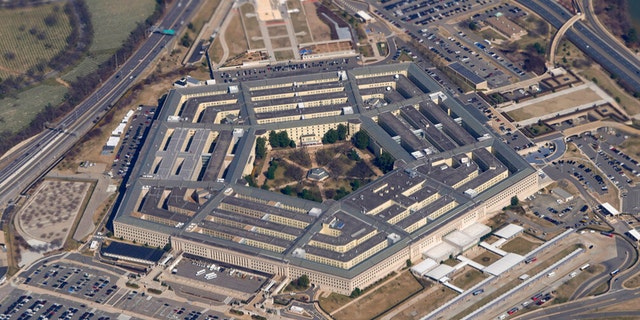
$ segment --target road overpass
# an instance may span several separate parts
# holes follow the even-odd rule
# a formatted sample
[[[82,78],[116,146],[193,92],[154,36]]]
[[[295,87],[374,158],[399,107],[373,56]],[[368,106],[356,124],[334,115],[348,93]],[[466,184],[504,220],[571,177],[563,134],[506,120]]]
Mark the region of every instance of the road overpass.
[[[625,55],[626,50],[620,46],[617,42],[613,42],[608,38],[604,40],[590,28],[580,21],[576,21],[573,28],[568,29],[565,34],[568,39],[581,50],[608,71],[618,77],[618,81],[630,91],[640,93],[640,61],[636,58],[631,59]],[[572,15],[563,7],[553,0],[518,0],[516,1],[525,6],[547,21],[559,30]]]
[[[547,63],[547,69],[551,69],[555,67],[555,53],[557,49],[558,44],[560,40],[568,29],[573,26],[576,21],[585,19],[583,15],[579,12],[578,13],[565,22],[560,29],[558,29],[553,38],[550,46],[549,53],[549,59]]]

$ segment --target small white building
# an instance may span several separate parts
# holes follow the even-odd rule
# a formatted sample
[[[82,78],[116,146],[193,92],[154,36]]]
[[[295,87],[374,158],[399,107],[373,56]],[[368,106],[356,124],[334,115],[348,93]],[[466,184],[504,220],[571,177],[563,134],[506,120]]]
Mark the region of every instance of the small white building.
[[[559,197],[559,198],[562,202],[566,202],[570,201],[574,199],[574,196],[568,192],[561,188],[554,188],[550,191],[552,191],[552,193]]]
[[[413,274],[419,277],[420,277],[424,275],[431,270],[438,266],[438,263],[434,260],[428,258],[415,265],[410,269]]]
[[[523,227],[514,224],[510,224],[495,232],[494,235],[498,236],[498,237],[506,239],[510,239],[521,233],[524,229]]]

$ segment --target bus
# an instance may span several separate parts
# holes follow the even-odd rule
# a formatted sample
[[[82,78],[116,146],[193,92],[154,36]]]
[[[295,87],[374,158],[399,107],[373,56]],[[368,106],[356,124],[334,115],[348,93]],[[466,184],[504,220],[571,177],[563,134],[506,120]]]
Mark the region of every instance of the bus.
[[[615,276],[618,272],[619,273],[620,270],[618,269],[616,269],[610,273],[611,276]]]
[[[580,271],[584,271],[585,269],[589,268],[590,264],[586,264],[580,268]]]

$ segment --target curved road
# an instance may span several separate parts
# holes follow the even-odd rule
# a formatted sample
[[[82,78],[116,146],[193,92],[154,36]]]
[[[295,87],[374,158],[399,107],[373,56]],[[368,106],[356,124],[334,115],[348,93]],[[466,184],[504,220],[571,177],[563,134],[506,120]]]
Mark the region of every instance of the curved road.
[[[104,82],[102,86],[82,102],[58,123],[55,129],[46,130],[38,135],[29,145],[22,149],[18,155],[13,161],[0,171],[0,205],[13,201],[19,194],[52,165],[59,161],[66,151],[84,135],[93,125],[93,121],[101,116],[137,81],[137,77],[152,63],[166,45],[173,39],[169,36],[153,33],[147,39],[133,55],[123,64],[118,72]],[[160,28],[171,29],[180,29],[188,18],[196,9],[201,0],[179,0],[172,6],[159,24]]]
[[[640,92],[640,63],[636,57],[629,59],[627,50],[623,48],[615,41],[610,40],[608,37],[604,40],[597,34],[580,21],[575,23],[573,28],[567,30],[566,37],[585,53],[611,73],[617,75],[619,80],[634,92]],[[552,0],[517,0],[518,2],[527,7],[549,22],[553,26],[558,29],[571,17],[570,13],[556,2]]]

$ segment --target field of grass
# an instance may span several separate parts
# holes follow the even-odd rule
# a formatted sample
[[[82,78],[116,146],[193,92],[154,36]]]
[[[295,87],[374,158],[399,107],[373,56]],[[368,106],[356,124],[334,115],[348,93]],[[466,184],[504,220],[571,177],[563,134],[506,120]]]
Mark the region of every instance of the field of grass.
[[[595,275],[599,274],[604,271],[604,266],[600,265],[593,265],[585,271],[579,273],[577,276],[571,279],[559,286],[556,290],[556,297],[552,303],[561,303],[567,301],[580,285],[587,280]]]
[[[448,288],[442,286],[438,286],[429,290],[431,290],[430,294],[423,295],[421,292],[421,299],[401,312],[393,317],[394,320],[410,320],[417,319],[431,312],[441,305],[454,298],[457,294],[456,292]]]
[[[202,4],[200,8],[196,13],[191,21],[193,25],[193,30],[196,34],[200,32],[206,22],[208,22],[213,14],[220,4],[221,0],[207,0]]]
[[[28,124],[35,115],[46,107],[49,103],[54,106],[62,102],[67,91],[67,88],[61,85],[47,85],[43,84],[24,91],[18,94],[17,99],[11,98],[7,98],[0,100],[0,127],[4,130],[8,130],[15,132],[21,129]]]
[[[89,56],[86,57],[69,72],[62,76],[61,78],[68,82],[73,81],[78,77],[91,73],[97,70],[98,65],[109,59],[136,26],[137,23],[142,22],[153,12],[155,4],[154,0],[141,0],[133,2],[122,0],[112,0],[108,1],[94,0],[86,0],[91,14],[94,33],[94,39],[89,51]]]
[[[353,300],[354,299],[347,296],[336,293],[332,293],[326,297],[322,297],[319,299],[319,303],[322,308],[325,312],[331,313],[339,308]]]
[[[213,63],[219,63],[222,58],[224,54],[223,48],[219,37],[215,37],[217,38],[215,39],[210,47],[209,51],[210,57]]]
[[[25,8],[0,10],[0,77],[4,78],[10,75],[22,74],[39,63],[46,63],[66,46],[66,39],[72,31],[69,20],[62,8],[64,1],[57,3]],[[49,24],[45,24],[45,18],[48,18]]]
[[[111,0],[107,1],[101,0],[86,0],[87,4],[91,13],[94,32],[94,41],[90,47],[90,51],[96,53],[101,51],[117,49],[128,36],[131,31],[135,28],[137,23],[145,20],[153,12],[155,4],[155,0],[138,0],[134,1],[124,0]]]
[[[401,275],[379,287],[374,291],[333,315],[335,319],[342,320],[372,319],[417,292],[422,290],[422,286],[408,270],[401,274]]]
[[[484,252],[472,259],[472,260],[485,266],[487,266],[499,260],[501,257],[498,255],[489,251],[484,251]]]
[[[473,268],[469,267],[468,270],[460,274],[456,275],[452,281],[452,284],[462,289],[468,289],[475,285],[485,278],[483,273]]]
[[[513,253],[524,255],[528,253],[535,248],[539,246],[539,245],[521,237],[517,237],[512,239],[501,247],[502,250]]]
[[[240,9],[242,20],[246,33],[246,37],[249,41],[250,48],[254,50],[257,49],[264,48],[264,43],[261,39],[263,36],[259,27],[259,22],[255,16],[246,16],[256,13],[252,4],[246,3],[240,7]]]
[[[229,57],[233,57],[237,55],[245,52],[248,50],[248,46],[242,26],[239,14],[236,12],[230,14],[234,15],[230,18],[230,21],[225,32],[225,37],[229,51]]]
[[[619,98],[620,102],[619,103],[626,112],[631,116],[640,113],[640,100],[627,93],[610,78],[610,76],[597,65],[593,65],[593,66],[579,73],[589,80],[595,79],[597,81],[597,85],[614,98]]]
[[[294,58],[294,55],[292,51],[290,50],[284,50],[280,51],[275,51],[274,54],[276,60],[281,61],[290,60]]]
[[[287,7],[291,10],[296,9],[300,10],[299,12],[290,14],[292,25],[295,33],[298,34],[298,41],[301,43],[308,43],[312,41],[311,34],[308,27],[307,20],[302,7],[301,3],[298,1],[287,1]]]

